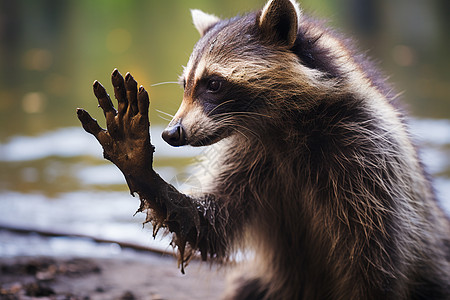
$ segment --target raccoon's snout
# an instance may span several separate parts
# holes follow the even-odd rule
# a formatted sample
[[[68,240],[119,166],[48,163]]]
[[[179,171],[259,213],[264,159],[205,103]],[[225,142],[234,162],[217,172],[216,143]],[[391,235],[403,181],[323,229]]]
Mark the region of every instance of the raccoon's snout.
[[[179,120],[175,125],[169,125],[162,133],[162,138],[169,144],[176,147],[186,145],[186,136],[185,131],[183,127],[180,122]]]

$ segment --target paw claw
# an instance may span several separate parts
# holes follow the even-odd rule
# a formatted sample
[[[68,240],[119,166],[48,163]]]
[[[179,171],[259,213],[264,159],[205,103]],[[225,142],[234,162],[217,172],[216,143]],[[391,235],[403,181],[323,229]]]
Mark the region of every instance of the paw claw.
[[[136,92],[137,88],[137,83],[131,74],[128,72],[125,77],[125,84],[126,88],[128,91],[132,91]]]
[[[77,109],[77,115],[80,121],[84,124],[86,124],[93,120],[92,119],[90,115],[84,109],[78,108]]]
[[[138,98],[138,107],[140,114],[146,116],[148,115],[149,101],[149,97],[147,92],[143,86],[141,85],[139,89]]]
[[[98,125],[97,121],[90,116],[88,112],[83,109],[79,108],[77,108],[77,114],[78,118],[82,124],[82,125],[86,132],[92,134],[98,138],[98,134],[102,131],[102,128]]]
[[[119,88],[120,89],[123,84],[124,80],[121,74],[118,70],[119,69],[115,69],[112,74],[112,83],[115,88]]]
[[[94,83],[93,87],[95,96],[99,99],[107,96],[107,93],[105,89],[100,82],[96,80]]]
[[[85,110],[81,108],[77,108],[77,115],[79,119],[82,123],[87,123],[85,122],[89,121],[88,114]]]

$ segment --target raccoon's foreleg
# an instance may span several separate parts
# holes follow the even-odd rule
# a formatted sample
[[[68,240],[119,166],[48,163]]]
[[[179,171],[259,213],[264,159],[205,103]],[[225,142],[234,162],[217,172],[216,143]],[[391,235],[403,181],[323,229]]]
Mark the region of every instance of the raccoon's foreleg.
[[[171,185],[165,182],[152,168],[154,147],[150,142],[148,110],[149,106],[149,96],[143,87],[137,88],[137,83],[129,73],[123,78],[116,68],[112,74],[115,97],[118,101],[118,111],[114,107],[112,101],[104,88],[98,81],[94,82],[93,89],[106,118],[107,130],[100,127],[97,122],[84,109],[77,109],[77,115],[86,131],[94,135],[102,146],[104,151],[104,157],[114,163],[123,173],[132,194],[137,193],[142,201],[139,211],[147,211],[147,222],[151,222],[154,229],[154,234],[162,227],[166,227],[169,231],[174,233],[174,242],[180,251],[179,263],[184,273],[184,267],[197,249],[201,250],[202,258],[206,259],[207,255],[216,256],[222,256],[225,252],[224,228],[221,215],[227,215],[226,209],[219,207],[219,202],[211,195],[206,195],[198,199],[192,198],[179,192]]]

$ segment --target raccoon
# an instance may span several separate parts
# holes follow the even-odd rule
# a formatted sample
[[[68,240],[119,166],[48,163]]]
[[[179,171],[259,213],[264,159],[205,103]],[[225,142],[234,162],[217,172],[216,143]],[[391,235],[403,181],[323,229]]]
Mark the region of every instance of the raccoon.
[[[215,163],[208,181],[202,181],[204,194],[188,196],[180,193],[151,171],[148,178],[141,178],[139,170],[122,168],[132,193],[137,192],[142,199],[141,211],[147,211],[156,231],[163,226],[175,234],[174,240],[180,251],[180,262],[182,267],[198,249],[203,259],[226,261],[239,249],[249,249],[251,254],[239,273],[232,278],[224,299],[450,299],[450,221],[439,206],[409,135],[404,115],[394,106],[395,94],[363,56],[357,55],[347,41],[318,21],[305,15],[295,0],[269,0],[262,10],[225,20],[198,10],[192,10],[193,23],[201,35],[180,78],[184,89],[183,102],[162,136],[172,146],[205,146],[215,144]],[[96,135],[104,147],[105,156],[117,164],[108,149],[111,139],[80,110],[79,116],[86,130]],[[124,80],[114,71],[113,79],[119,102],[119,117],[124,104],[122,86],[131,91],[135,83],[129,73]],[[110,101],[103,89],[94,83],[94,89],[107,118],[112,119]],[[146,115],[145,92],[141,87],[136,100],[129,100],[131,107]]]
[[[211,180],[208,192],[223,200],[220,214],[226,214],[222,232],[227,241],[223,244],[229,247],[243,242],[254,251],[254,259],[246,269],[245,276],[236,277],[234,290],[225,299],[450,299],[449,223],[438,204],[408,134],[403,115],[394,105],[395,97],[390,88],[364,57],[355,54],[347,42],[322,23],[304,15],[294,0],[270,0],[261,11],[225,20],[198,10],[192,10],[193,22],[201,36],[181,77],[184,88],[184,96],[181,106],[162,136],[172,146],[202,146],[220,142],[217,148],[220,166]]]

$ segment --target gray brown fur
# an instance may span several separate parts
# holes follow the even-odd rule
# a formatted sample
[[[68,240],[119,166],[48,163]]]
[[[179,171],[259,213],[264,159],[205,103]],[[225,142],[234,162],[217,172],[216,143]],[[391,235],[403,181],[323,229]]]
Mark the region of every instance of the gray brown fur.
[[[235,290],[228,294],[227,299],[450,299],[449,222],[436,201],[410,140],[402,115],[392,105],[393,97],[381,78],[348,48],[345,42],[318,22],[299,14],[292,1],[273,0],[262,11],[210,24],[197,44],[182,78],[186,85],[184,104],[173,120],[183,122],[195,106],[201,106],[195,122],[182,124],[186,133],[186,143],[194,145],[208,144],[221,140],[221,165],[209,189],[215,207],[214,226],[221,235],[209,238],[217,244],[208,247],[211,256],[224,258],[237,246],[249,247],[256,255],[246,268],[246,276],[237,276]],[[223,81],[221,95],[210,95],[202,90],[202,85],[216,77]],[[298,24],[293,44],[289,31]],[[261,16],[266,12],[271,19],[262,25]]]
[[[207,194],[195,200],[204,219],[194,247],[200,248],[203,255],[225,260],[239,247],[249,248],[255,256],[245,266],[245,274],[237,277],[225,299],[450,299],[450,224],[434,197],[409,136],[402,114],[393,105],[394,97],[382,78],[346,45],[344,41],[320,23],[301,14],[295,2],[287,0],[272,0],[261,11],[228,20],[220,20],[213,16],[195,22],[202,36],[196,46],[182,77],[185,87],[183,103],[170,126],[182,125],[183,139],[179,144],[204,145],[218,142],[220,167],[207,188]],[[220,80],[220,91],[211,92],[210,84]]]

